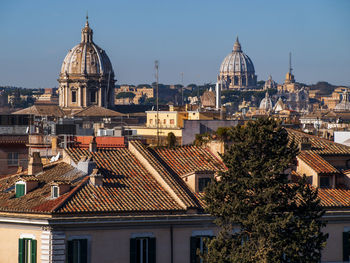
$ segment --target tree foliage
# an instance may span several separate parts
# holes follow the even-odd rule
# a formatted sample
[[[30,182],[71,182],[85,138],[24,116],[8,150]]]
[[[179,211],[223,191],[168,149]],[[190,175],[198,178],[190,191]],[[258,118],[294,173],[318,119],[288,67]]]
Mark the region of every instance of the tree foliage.
[[[125,98],[129,98],[133,99],[136,95],[132,92],[121,92],[117,94],[116,97],[118,99]]]
[[[223,156],[223,160],[229,171],[220,174],[220,180],[214,181],[207,187],[205,198],[207,205],[207,211],[216,217],[215,223],[221,228],[219,235],[208,242],[208,252],[206,256],[207,262],[320,262],[321,250],[325,244],[327,236],[320,231],[325,224],[321,219],[324,212],[317,197],[317,191],[306,184],[305,178],[292,183],[284,172],[288,169],[294,160],[297,153],[297,149],[292,142],[289,146],[287,132],[272,119],[260,119],[255,122],[250,122],[244,126],[233,127],[229,132],[232,145]]]

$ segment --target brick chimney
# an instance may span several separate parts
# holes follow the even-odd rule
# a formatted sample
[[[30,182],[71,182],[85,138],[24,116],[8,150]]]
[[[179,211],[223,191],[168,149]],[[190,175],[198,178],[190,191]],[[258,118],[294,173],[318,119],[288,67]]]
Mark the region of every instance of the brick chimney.
[[[304,136],[302,137],[301,138],[299,145],[299,150],[301,151],[306,150],[310,150],[312,149],[312,145],[311,142],[308,137]]]
[[[96,138],[94,135],[89,145],[89,151],[91,152],[95,152],[97,151],[97,147]]]
[[[28,166],[28,175],[34,175],[43,171],[43,165],[41,161],[40,153],[39,152],[35,152],[30,156]]]

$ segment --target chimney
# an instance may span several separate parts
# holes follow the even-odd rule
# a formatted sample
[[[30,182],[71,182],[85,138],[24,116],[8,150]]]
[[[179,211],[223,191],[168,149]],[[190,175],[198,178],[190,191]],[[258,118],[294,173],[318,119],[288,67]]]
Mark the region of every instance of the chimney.
[[[39,152],[35,152],[30,156],[28,166],[28,175],[34,175],[43,171],[43,165],[41,161],[40,154]]]
[[[103,184],[103,177],[99,172],[98,174],[98,169],[93,169],[92,173],[90,175],[90,184],[96,186],[102,186]]]
[[[311,142],[308,137],[304,136],[305,137],[302,137],[300,142],[299,145],[299,150],[301,151],[306,150],[310,150],[312,149],[312,145]]]
[[[95,152],[97,151],[97,147],[96,138],[94,135],[89,145],[89,151],[94,153]]]

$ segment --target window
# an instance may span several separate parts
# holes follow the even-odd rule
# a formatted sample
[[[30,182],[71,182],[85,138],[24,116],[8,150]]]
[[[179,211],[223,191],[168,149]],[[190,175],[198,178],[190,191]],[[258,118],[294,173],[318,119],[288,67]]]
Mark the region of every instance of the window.
[[[166,124],[166,119],[164,119],[163,122],[163,124]]]
[[[211,238],[211,236],[192,236],[190,242],[190,263],[203,263],[207,262],[200,258],[200,256],[196,252],[205,253],[207,252],[207,248],[205,243],[205,239],[207,238]]]
[[[329,188],[330,186],[330,178],[327,176],[324,176],[320,177],[320,187],[323,188]]]
[[[67,262],[70,263],[87,263],[87,239],[74,239],[68,241],[67,256]]]
[[[201,192],[203,191],[206,186],[210,183],[211,179],[209,178],[199,178],[198,181],[198,191]]]
[[[175,124],[174,119],[170,119],[170,124],[174,124],[174,122]]]
[[[130,262],[133,263],[155,263],[156,261],[156,242],[155,238],[145,237],[141,238],[131,238],[130,241]]]
[[[18,258],[18,262],[21,263],[36,263],[36,253],[37,241],[33,239],[27,238],[22,238],[20,239],[19,240]]]
[[[97,102],[96,101],[96,91],[91,91],[90,96],[90,101],[93,103]]]
[[[153,124],[153,119],[150,119],[149,123],[150,121],[150,124]]]
[[[75,103],[76,101],[76,91],[72,91],[72,102]]]
[[[10,152],[9,154],[8,152],[8,165],[16,165],[16,166],[18,165],[18,161],[19,153],[14,152]]]
[[[343,261],[348,262],[349,262],[350,258],[350,232],[343,232]]]
[[[17,198],[22,196],[25,195],[25,184],[21,183],[16,183],[15,187],[16,197]]]
[[[57,198],[59,196],[58,191],[58,186],[52,186],[52,198]]]

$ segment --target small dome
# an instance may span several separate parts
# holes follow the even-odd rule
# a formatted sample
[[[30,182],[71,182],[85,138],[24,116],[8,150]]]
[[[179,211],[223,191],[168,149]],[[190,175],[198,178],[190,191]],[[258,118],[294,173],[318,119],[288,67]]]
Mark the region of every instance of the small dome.
[[[337,111],[350,111],[350,106],[349,95],[348,90],[345,90],[342,95],[342,101],[338,104],[335,106],[334,110]]]
[[[267,81],[266,81],[264,85],[264,89],[268,89],[277,88],[277,83],[273,80],[271,75],[269,75],[269,77]]]
[[[226,56],[221,65],[220,69],[220,73],[234,73],[232,74],[239,73],[250,73],[255,74],[255,71],[254,66],[251,60],[246,54],[242,52],[240,42],[239,44],[238,36],[234,45],[233,50],[231,53]]]
[[[103,50],[93,42],[93,32],[89,25],[87,20],[85,26],[82,30],[82,38],[81,42],[70,50],[66,56],[62,64],[60,75],[70,74],[77,75],[88,74],[86,75],[95,74],[100,74],[104,75],[109,73],[114,74],[113,70],[112,65],[107,55],[104,50]]]
[[[266,92],[264,100],[263,98],[260,104],[259,109],[262,110],[268,111],[273,109],[273,104],[271,98],[269,96],[268,92]]]

